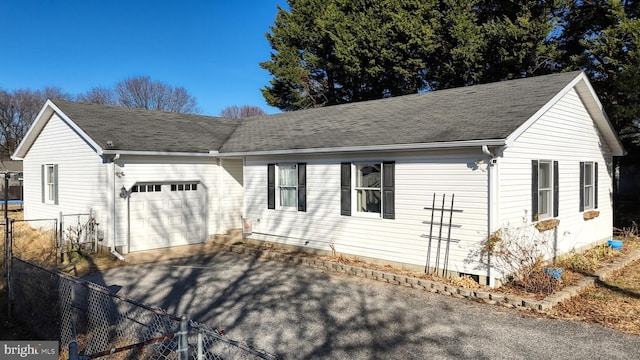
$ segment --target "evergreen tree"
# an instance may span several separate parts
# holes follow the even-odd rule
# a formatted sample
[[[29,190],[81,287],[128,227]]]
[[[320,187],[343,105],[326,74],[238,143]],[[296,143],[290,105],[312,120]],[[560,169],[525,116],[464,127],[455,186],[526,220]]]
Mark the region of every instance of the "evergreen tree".
[[[395,96],[427,90],[454,87],[547,73],[553,70],[550,65],[555,56],[555,43],[549,35],[556,25],[554,16],[559,0],[512,0],[508,1],[464,0],[289,0],[290,10],[279,9],[275,22],[266,36],[273,49],[271,60],[259,64],[274,76],[269,85],[261,90],[268,104],[284,110],[293,110]]]
[[[367,100],[416,92],[426,87],[424,60],[434,52],[435,1],[409,0],[289,0],[290,11],[279,8],[275,23],[266,36],[273,49],[271,60],[259,64],[274,76],[269,85],[261,90],[268,104],[284,110],[290,110]]]

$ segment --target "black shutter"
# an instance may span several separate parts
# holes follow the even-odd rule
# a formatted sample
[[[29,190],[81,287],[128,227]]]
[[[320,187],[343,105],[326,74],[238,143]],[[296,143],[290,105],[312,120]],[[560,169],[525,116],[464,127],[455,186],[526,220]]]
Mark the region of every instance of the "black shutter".
[[[59,204],[58,197],[58,165],[56,164],[54,165],[53,166],[53,176],[54,192],[53,197],[54,195],[54,204],[57,205]]]
[[[306,212],[306,163],[297,163],[298,177],[298,211]]]
[[[383,162],[383,189],[382,187],[383,195],[383,218],[388,219],[395,219],[395,197],[394,193],[395,183],[395,162]]]
[[[594,164],[594,208],[598,209],[598,164],[596,161]]]
[[[275,209],[275,164],[269,164],[267,165],[268,169],[268,209]]]
[[[46,181],[46,165],[41,165],[41,199],[42,203],[45,203],[46,202],[45,193],[45,187],[47,186]]]
[[[584,167],[585,169],[585,164],[584,162],[580,162],[579,177],[580,175],[579,186],[580,186],[579,191],[579,211],[582,212],[584,211],[584,192],[585,178],[585,174]]]
[[[538,221],[538,160],[532,160],[532,186],[531,190],[532,198],[532,221]]]
[[[558,161],[554,161],[553,164],[553,217],[558,217],[559,213],[559,174]]]
[[[351,163],[341,163],[341,215],[350,216],[351,214]]]

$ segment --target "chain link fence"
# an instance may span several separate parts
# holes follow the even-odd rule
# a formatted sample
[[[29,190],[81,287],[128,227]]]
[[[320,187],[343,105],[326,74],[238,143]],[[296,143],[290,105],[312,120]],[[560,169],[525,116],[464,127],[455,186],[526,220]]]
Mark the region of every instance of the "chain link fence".
[[[14,299],[20,299],[14,303],[14,315],[35,331],[43,340],[59,340],[70,359],[96,359],[100,358],[121,359],[276,359],[274,355],[253,348],[242,342],[231,340],[218,330],[137,302],[124,296],[112,293],[106,288],[13,256],[11,263],[11,289]]]

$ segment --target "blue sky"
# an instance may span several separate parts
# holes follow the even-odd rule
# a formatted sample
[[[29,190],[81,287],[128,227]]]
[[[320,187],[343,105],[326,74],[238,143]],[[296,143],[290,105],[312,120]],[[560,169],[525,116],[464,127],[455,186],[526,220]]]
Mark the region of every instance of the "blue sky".
[[[56,86],[69,93],[75,94],[86,91],[95,86],[110,87],[129,76],[146,75],[152,79],[183,87],[196,97],[203,114],[218,115],[225,106],[246,104],[259,106],[269,113],[279,112],[277,108],[268,107],[260,91],[270,80],[270,74],[258,66],[259,62],[269,60],[271,49],[265,37],[275,19],[278,4],[286,8],[286,0],[247,0],[243,1],[215,0],[183,0],[179,1],[157,0],[1,0],[0,5],[0,32],[2,40],[0,60],[0,89],[10,91],[22,88],[37,90],[49,86]]]

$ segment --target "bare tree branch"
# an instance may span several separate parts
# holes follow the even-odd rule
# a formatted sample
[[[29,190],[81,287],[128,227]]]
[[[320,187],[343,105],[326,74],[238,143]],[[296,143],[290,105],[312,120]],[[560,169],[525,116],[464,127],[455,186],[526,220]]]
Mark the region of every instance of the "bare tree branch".
[[[115,89],[115,94],[119,105],[126,107],[184,113],[199,113],[200,111],[197,105],[197,100],[187,92],[185,88],[181,87],[174,87],[166,83],[157,81],[153,81],[147,76],[130,77],[116,84]]]
[[[250,117],[257,116],[266,115],[266,112],[259,107],[255,106],[247,105],[238,106],[238,105],[226,106],[221,112],[220,116],[227,118],[237,119]]]

